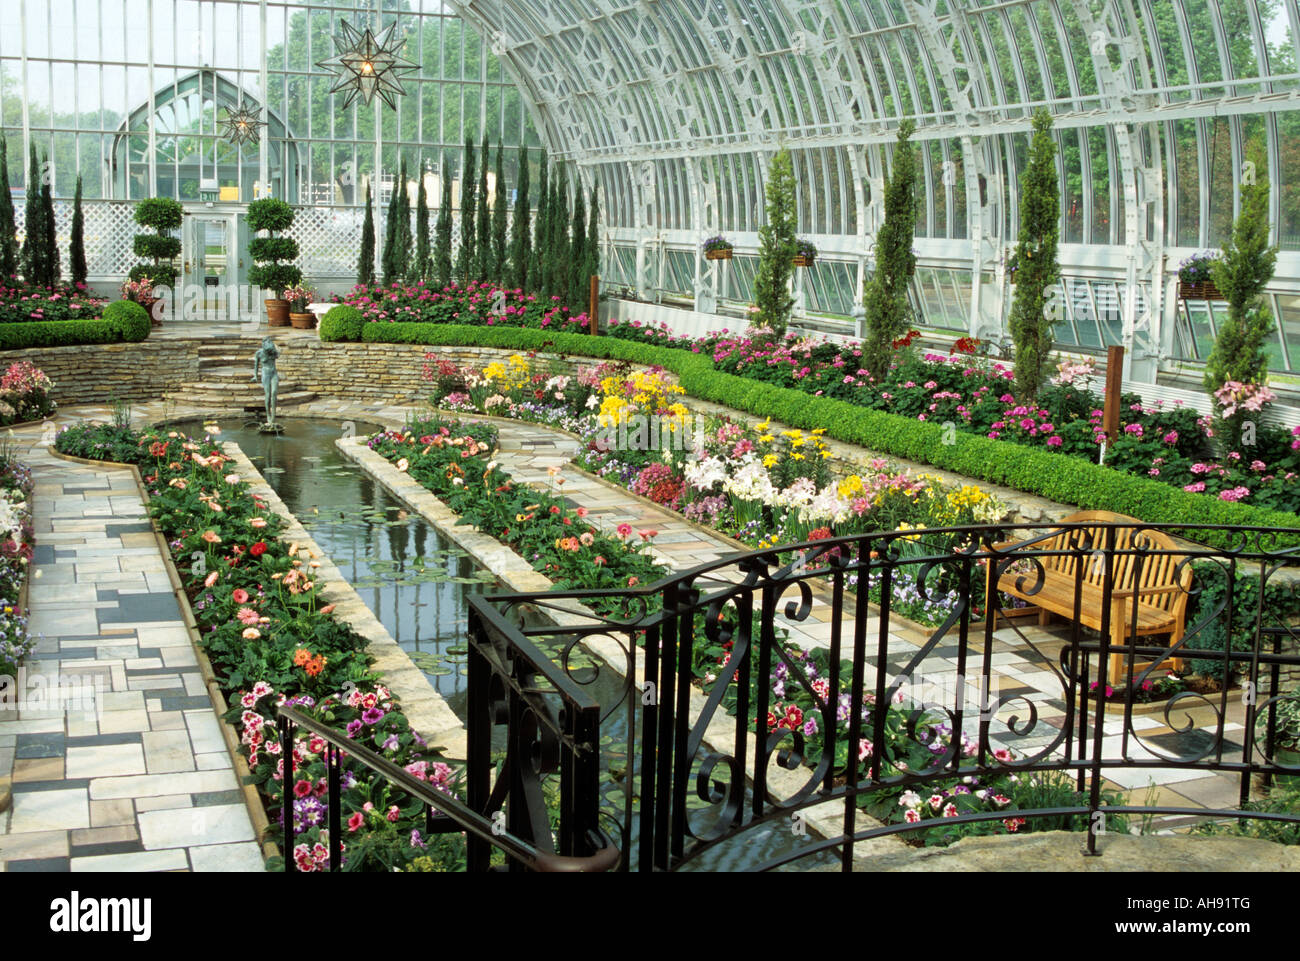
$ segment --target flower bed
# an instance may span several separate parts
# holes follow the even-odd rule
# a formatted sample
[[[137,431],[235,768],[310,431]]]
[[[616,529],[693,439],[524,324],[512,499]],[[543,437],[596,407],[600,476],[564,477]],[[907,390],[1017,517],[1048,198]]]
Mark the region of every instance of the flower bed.
[[[210,440],[194,441],[174,431],[135,432],[126,427],[76,427],[60,433],[55,448],[67,454],[96,456],[137,465],[149,492],[149,511],[167,541],[201,633],[201,641],[231,707],[226,719],[239,726],[242,750],[274,825],[281,817],[283,761],[274,708],[287,703],[307,711],[441,789],[452,791],[457,775],[410,727],[396,700],[368,665],[364,639],[332,617],[332,605],[320,605],[316,557],[275,537],[285,525],[237,474],[227,471],[227,458]],[[453,869],[464,861],[461,835],[425,837],[423,807],[365,768],[347,765],[343,775],[344,868],[348,870]],[[327,791],[324,741],[301,736],[294,746],[294,851],[286,852],[303,872],[328,868]]]
[[[470,282],[467,286],[451,285],[438,290],[422,281],[414,284],[395,283],[388,287],[359,285],[346,295],[334,295],[332,302],[357,307],[366,322],[396,323],[401,322],[439,323],[484,326],[524,327],[548,330],[583,332],[589,328],[588,315],[584,312],[573,316],[558,296],[551,296],[549,303],[518,288],[510,289],[488,283]]]
[[[40,287],[23,283],[0,283],[0,324],[42,321],[88,320],[98,317],[106,301],[89,295],[84,286]]]
[[[20,606],[20,597],[27,579],[34,548],[31,506],[33,487],[31,471],[14,459],[11,451],[0,445],[0,676],[15,676],[19,662],[33,650],[34,642],[27,629],[27,611]]]
[[[978,487],[949,488],[933,475],[911,476],[878,459],[849,476],[832,477],[823,430],[774,430],[768,421],[752,427],[721,417],[697,414],[682,402],[683,389],[669,382],[662,371],[636,372],[614,363],[579,369],[574,375],[556,373],[519,354],[480,369],[462,368],[429,354],[424,377],[433,387],[432,403],[443,408],[499,415],[563,427],[586,441],[575,462],[592,473],[753,548],[883,530],[915,530],[914,540],[902,542],[915,553],[944,552],[956,546],[952,539],[923,534],[928,529],[997,521],[1006,510]],[[940,576],[924,599],[907,575],[896,580],[893,594],[901,613],[930,625],[941,623],[954,606],[956,586]]]
[[[53,413],[57,406],[49,395],[53,385],[49,378],[38,368],[27,360],[10,364],[0,377],[0,426],[21,422],[41,419]]]

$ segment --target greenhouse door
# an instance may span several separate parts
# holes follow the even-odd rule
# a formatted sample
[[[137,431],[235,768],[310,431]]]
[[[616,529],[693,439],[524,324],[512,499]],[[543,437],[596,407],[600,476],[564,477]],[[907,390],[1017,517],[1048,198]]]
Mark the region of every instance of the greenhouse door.
[[[183,231],[183,256],[182,295],[178,300],[178,315],[186,320],[213,323],[245,321],[257,316],[256,307],[260,307],[259,292],[246,290],[244,221],[237,210],[221,211],[205,206],[187,210]]]

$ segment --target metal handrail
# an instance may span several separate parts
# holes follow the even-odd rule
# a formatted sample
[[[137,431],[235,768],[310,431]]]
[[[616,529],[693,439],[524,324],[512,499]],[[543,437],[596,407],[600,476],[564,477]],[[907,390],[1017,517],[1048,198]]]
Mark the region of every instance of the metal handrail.
[[[428,830],[432,833],[448,833],[459,830],[483,840],[529,869],[541,872],[599,872],[614,869],[620,858],[620,851],[612,844],[587,857],[572,857],[548,853],[502,829],[497,822],[474,810],[453,796],[433,788],[393,762],[293,707],[285,705],[278,708],[277,717],[284,722],[280,735],[284,761],[283,798],[285,871],[292,872],[294,842],[292,809],[293,749],[295,730],[302,727],[328,743],[330,871],[338,871],[341,866],[341,797],[340,764],[343,757],[351,758],[397,785],[426,804]]]

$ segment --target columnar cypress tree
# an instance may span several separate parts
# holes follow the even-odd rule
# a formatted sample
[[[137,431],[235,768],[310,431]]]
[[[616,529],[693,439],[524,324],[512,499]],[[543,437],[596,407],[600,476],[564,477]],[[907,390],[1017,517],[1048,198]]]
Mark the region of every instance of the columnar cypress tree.
[[[398,226],[400,219],[401,191],[399,186],[400,174],[399,180],[395,180],[386,214],[386,224],[385,241],[381,258],[382,280],[384,286],[389,286],[400,277],[397,262]]]
[[[462,285],[467,285],[472,278],[475,262],[475,166],[474,147],[471,139],[466,139],[461,181],[460,227],[461,243],[456,262],[456,277]]]
[[[586,211],[580,184],[576,185],[573,209],[572,236],[569,261],[566,301],[572,314],[578,314],[584,312],[588,282],[584,272],[586,265]]]
[[[489,142],[486,133],[483,138],[480,159],[480,172],[476,228],[476,244],[474,273],[477,280],[484,282],[488,280],[492,255],[491,214],[488,204],[488,178]]]
[[[863,352],[864,366],[878,382],[889,369],[896,341],[906,335],[913,319],[908,287],[915,270],[916,259],[912,251],[916,214],[915,176],[916,158],[909,139],[915,128],[914,122],[907,120],[900,123],[890,179],[884,195],[885,219],[876,238],[876,266],[864,296],[868,333]]]
[[[556,176],[556,192],[552,199],[551,210],[552,233],[551,271],[549,284],[551,296],[559,296],[562,302],[567,302],[570,255],[570,242],[569,233],[570,217],[567,178],[563,163],[557,165]]]
[[[408,280],[428,280],[430,273],[430,234],[429,211],[425,186],[425,172],[422,165],[420,173],[417,197],[416,230],[416,242],[415,255],[408,271]]]
[[[70,252],[69,251],[71,280],[74,285],[85,285],[87,275],[84,241],[84,216],[82,206],[82,178],[78,175],[74,200],[74,209],[71,229]]]
[[[47,268],[45,261],[45,237],[43,207],[41,202],[40,173],[35,144],[30,145],[30,162],[26,186],[25,235],[22,247],[22,262],[24,278],[29,284],[42,285],[46,284]]]
[[[795,189],[792,158],[788,150],[783,148],[774,157],[770,165],[766,189],[766,218],[759,231],[759,261],[754,283],[755,304],[758,309],[754,319],[754,325],[767,328],[779,336],[785,333],[794,303],[789,291],[789,284],[793,268],[793,259],[797,251]]]
[[[375,278],[374,267],[376,238],[370,186],[367,182],[365,216],[363,224],[357,274],[357,283],[368,288],[373,286]]]
[[[507,281],[507,192],[504,174],[503,155],[503,143],[499,141],[496,153],[495,172],[495,196],[492,214],[492,258],[488,277],[493,283],[504,286]]]
[[[42,225],[44,232],[46,275],[46,286],[56,286],[61,280],[61,259],[57,244],[56,228],[52,197],[52,186],[47,178],[41,187]]]
[[[1021,183],[1020,232],[1014,257],[1016,268],[1016,292],[1009,319],[1010,331],[1013,339],[1016,395],[1020,403],[1032,403],[1045,379],[1055,326],[1060,317],[1047,309],[1049,298],[1055,296],[1060,277],[1057,256],[1060,198],[1055,158],[1057,146],[1051,133],[1052,117],[1045,109],[1035,112],[1027,167]]]
[[[589,218],[586,233],[586,248],[584,254],[584,283],[589,285],[589,277],[600,275],[598,227],[599,222],[598,209],[598,197],[596,187],[592,187],[588,209]],[[590,286],[584,286],[584,299]]]
[[[1221,258],[1211,265],[1212,278],[1227,302],[1229,316],[1220,324],[1217,338],[1207,362],[1204,383],[1216,414],[1222,409],[1213,394],[1229,381],[1262,386],[1267,380],[1269,362],[1264,343],[1274,331],[1273,316],[1262,293],[1274,272],[1278,248],[1269,245],[1268,182],[1260,179],[1256,184],[1242,184],[1240,210]],[[1215,437],[1230,451],[1240,451],[1245,421],[1257,415],[1243,409],[1231,418],[1215,417]]]
[[[395,281],[410,278],[414,254],[414,241],[411,230],[411,204],[404,158],[401,163],[397,188],[399,192],[398,205],[398,220],[395,230],[395,248],[394,255]]]
[[[547,245],[546,223],[548,195],[548,158],[544,148],[541,152],[539,167],[539,195],[537,217],[534,226],[534,233],[529,262],[527,278],[530,288],[539,293],[545,281],[545,252]]]
[[[19,250],[16,238],[16,223],[8,173],[7,148],[5,138],[0,134],[0,280],[6,281],[19,272]]]
[[[441,201],[435,233],[435,244],[433,258],[433,278],[439,289],[444,288],[452,282],[452,182],[445,155],[440,160],[440,178],[442,182]]]
[[[521,145],[519,149],[519,170],[517,192],[514,208],[514,217],[511,228],[511,249],[508,276],[505,282],[508,287],[525,288],[529,280],[529,270],[532,248],[530,233],[528,149]]]

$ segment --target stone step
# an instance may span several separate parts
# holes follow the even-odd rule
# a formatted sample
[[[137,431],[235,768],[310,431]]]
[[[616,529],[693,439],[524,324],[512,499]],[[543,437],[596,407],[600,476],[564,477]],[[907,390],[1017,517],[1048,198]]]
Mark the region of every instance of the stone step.
[[[198,345],[197,350],[200,359],[217,356],[239,356],[246,351],[251,363],[251,356],[260,347],[261,341],[257,338],[229,338],[225,339],[203,342]]]
[[[257,391],[261,392],[260,377],[256,383],[253,379],[253,364],[250,358],[247,364],[239,363],[228,363],[218,366],[201,366],[202,380],[186,386],[200,387],[207,386],[224,386],[229,384],[241,387],[245,385],[256,386]],[[287,383],[282,379],[281,388]]]
[[[253,360],[252,356],[254,352],[250,351],[247,356],[235,353],[216,354],[200,356],[198,360],[198,366],[201,371],[206,371],[228,367],[246,365],[251,372]]]

